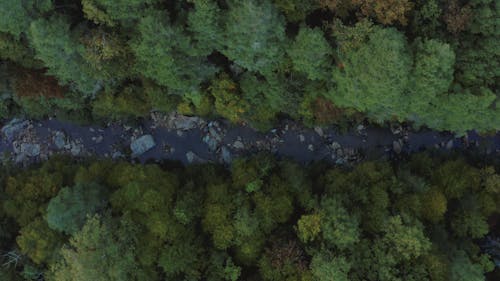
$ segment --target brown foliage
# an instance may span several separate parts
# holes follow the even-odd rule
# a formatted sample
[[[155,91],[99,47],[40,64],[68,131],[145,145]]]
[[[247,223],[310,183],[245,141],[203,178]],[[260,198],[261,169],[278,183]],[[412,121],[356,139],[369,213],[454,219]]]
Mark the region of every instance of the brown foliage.
[[[412,9],[414,5],[411,1],[407,0],[353,0],[356,1],[361,2],[361,12],[366,16],[370,16],[376,18],[378,22],[388,25],[398,22],[403,25],[407,25],[407,15]]]
[[[319,96],[313,103],[312,110],[313,108],[313,114],[316,122],[320,124],[328,124],[333,123],[341,119],[346,116],[344,109],[337,107],[331,102],[325,98]]]
[[[465,30],[469,23],[472,15],[472,11],[469,5],[460,6],[459,1],[457,0],[449,0],[447,4],[446,12],[443,16],[443,20],[445,21],[446,25],[448,31],[455,35]]]
[[[410,0],[319,0],[320,6],[330,10],[341,17],[345,17],[351,12],[359,9],[362,15],[374,18],[380,23],[388,25],[398,22],[403,25],[407,25],[407,15],[412,9],[414,5]]]
[[[14,82],[14,91],[17,97],[28,97],[35,98],[39,97],[52,98],[63,98],[66,90],[65,88],[59,85],[57,80],[52,76],[45,75],[45,71],[43,70],[28,69],[22,68],[16,68],[16,78]]]
[[[283,243],[273,243],[271,248],[266,250],[266,254],[270,257],[272,267],[276,269],[282,269],[286,264],[291,264],[295,265],[298,270],[302,272],[307,269],[307,263],[305,259],[305,255],[302,249],[298,247],[297,243],[294,241],[290,241]]]

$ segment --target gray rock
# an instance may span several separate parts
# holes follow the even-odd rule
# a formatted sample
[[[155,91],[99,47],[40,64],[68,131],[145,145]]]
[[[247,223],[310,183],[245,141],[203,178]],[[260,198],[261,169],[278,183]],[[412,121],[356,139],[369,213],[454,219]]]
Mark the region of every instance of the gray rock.
[[[201,158],[193,152],[192,151],[188,151],[186,154],[186,158],[189,164],[190,163],[204,163],[207,161],[202,158]]]
[[[95,141],[97,143],[101,143],[103,140],[103,136],[101,135],[97,137],[96,136]]]
[[[451,140],[449,140],[446,144],[446,149],[450,150],[451,149],[455,146],[454,145],[453,139]]]
[[[330,146],[331,146],[332,149],[336,151],[336,150],[341,148],[341,145],[337,142],[332,142]]]
[[[201,118],[197,117],[192,117],[181,115],[176,115],[171,119],[172,125],[175,129],[182,130],[190,130],[198,127],[202,125],[204,122]]]
[[[313,144],[309,144],[308,146],[308,150],[310,151],[314,151],[314,147]]]
[[[7,141],[12,141],[17,134],[22,130],[29,125],[29,121],[20,119],[14,118],[9,123],[2,127],[1,131],[2,133],[5,137]]]
[[[232,158],[231,153],[227,147],[225,146],[224,145],[221,149],[221,156],[224,163],[229,164],[232,162]]]
[[[321,137],[323,137],[324,133],[322,128],[320,127],[314,127],[314,131]]]
[[[396,154],[400,154],[402,151],[402,146],[400,141],[393,141],[393,150]]]
[[[83,149],[83,145],[75,143],[74,142],[71,146],[71,150],[70,151],[73,156],[77,156],[81,153]]]
[[[236,149],[244,149],[245,147],[242,141],[237,140],[233,143],[233,147]]]
[[[132,151],[132,156],[135,157],[141,155],[147,151],[153,148],[156,144],[152,136],[150,135],[144,135],[140,137],[131,142],[130,147]]]
[[[114,151],[111,156],[113,158],[111,159],[116,159],[124,157],[123,156],[123,154],[119,151]]]
[[[301,134],[297,137],[299,137],[299,141],[302,142],[306,141],[305,140],[305,139],[304,135]]]
[[[59,149],[63,149],[65,147],[66,143],[66,138],[64,133],[59,131],[57,131],[54,136],[52,140],[53,140],[54,145]]]
[[[203,140],[208,146],[210,151],[216,151],[218,146],[219,146],[219,142],[218,140],[214,138],[209,135],[206,135],[203,139]]]
[[[40,153],[40,144],[22,143],[20,146],[20,153],[30,157],[35,157],[39,155]]]

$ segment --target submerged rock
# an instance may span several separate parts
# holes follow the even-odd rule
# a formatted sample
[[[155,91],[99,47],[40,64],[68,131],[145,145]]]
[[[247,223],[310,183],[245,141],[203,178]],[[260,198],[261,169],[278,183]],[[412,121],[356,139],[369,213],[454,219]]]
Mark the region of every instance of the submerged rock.
[[[225,146],[224,145],[221,149],[221,153],[222,161],[227,164],[230,164],[232,162],[232,158],[231,153],[227,147]]]
[[[132,151],[132,156],[135,157],[141,155],[147,151],[153,148],[156,144],[153,137],[152,136],[148,134],[149,135],[144,135],[138,138],[131,142],[130,147]]]
[[[22,143],[20,146],[20,153],[30,157],[35,157],[39,155],[40,153],[40,144]]]
[[[206,161],[206,160],[200,157],[193,152],[192,151],[188,151],[186,154],[186,158],[189,164],[190,163],[205,163]]]
[[[57,131],[53,137],[52,139],[54,144],[57,148],[58,149],[63,149],[66,145],[66,138],[64,133],[59,131]]]
[[[393,141],[393,150],[396,154],[400,154],[402,151],[402,146],[400,141]]]

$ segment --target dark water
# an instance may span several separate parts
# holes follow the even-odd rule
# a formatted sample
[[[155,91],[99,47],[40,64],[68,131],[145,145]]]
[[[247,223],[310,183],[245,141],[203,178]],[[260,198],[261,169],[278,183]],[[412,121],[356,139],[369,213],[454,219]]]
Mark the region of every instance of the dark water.
[[[217,162],[221,161],[221,155],[220,148],[224,146],[230,151],[232,157],[251,154],[260,151],[270,151],[278,156],[291,158],[300,162],[306,162],[323,159],[333,161],[331,143],[336,141],[343,149],[348,148],[358,152],[379,155],[393,154],[393,142],[399,140],[403,136],[393,134],[389,129],[381,128],[367,128],[362,136],[356,132],[340,133],[332,128],[323,129],[323,137],[313,130],[293,124],[287,131],[285,123],[274,130],[264,133],[256,131],[249,127],[220,125],[227,130],[216,151],[210,151],[208,146],[203,140],[205,133],[202,129],[197,128],[180,133],[175,130],[164,128],[151,128],[151,121],[145,121],[140,125],[127,130],[122,125],[112,124],[107,127],[83,126],[56,120],[33,121],[38,142],[57,154],[57,149],[51,140],[51,133],[55,131],[62,131],[71,139],[81,141],[87,153],[98,156],[109,157],[116,151],[120,151],[126,155],[134,129],[140,129],[138,135],[149,134],[153,136],[156,143],[155,147],[138,157],[141,162],[149,160],[178,160],[187,164],[186,153],[191,151],[204,160]],[[493,155],[500,155],[500,132],[493,136],[481,136],[473,132],[468,132],[469,148],[466,147],[462,138],[454,138],[451,134],[425,130],[417,132],[408,132],[406,141],[403,146],[403,153],[409,153],[425,149],[440,147],[452,140],[454,149],[470,149],[471,146]],[[0,145],[0,152],[12,151],[12,144],[3,139]],[[245,149],[235,149],[231,146],[239,138],[245,145]],[[91,139],[102,136],[102,141],[98,143]]]

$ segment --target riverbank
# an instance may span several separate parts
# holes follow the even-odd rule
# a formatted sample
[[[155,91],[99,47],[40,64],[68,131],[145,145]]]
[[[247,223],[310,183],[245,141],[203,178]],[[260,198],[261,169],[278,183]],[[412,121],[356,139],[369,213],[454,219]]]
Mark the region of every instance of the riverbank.
[[[438,132],[429,130],[413,131],[401,126],[389,128],[366,127],[361,125],[346,133],[341,133],[333,127],[323,127],[307,128],[295,122],[284,120],[276,127],[266,132],[259,132],[247,126],[234,126],[223,120],[208,120],[175,114],[163,115],[153,113],[150,118],[134,126],[118,123],[109,123],[104,127],[78,125],[53,119],[43,120],[27,120],[15,119],[5,122],[1,130],[0,153],[7,153],[16,164],[27,164],[48,159],[52,154],[69,154],[75,157],[83,157],[94,156],[136,160],[143,162],[150,160],[178,160],[185,164],[206,162],[229,163],[234,157],[267,151],[281,157],[288,157],[299,162],[306,162],[322,160],[337,164],[358,162],[368,157],[372,158],[403,154],[428,149],[452,150],[457,149],[476,149],[485,154],[500,155],[500,132],[493,136],[480,136],[470,131],[466,136],[458,138],[449,133]]]

